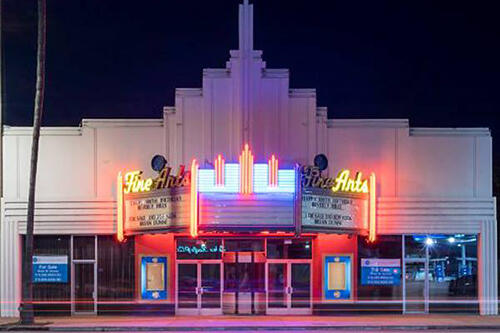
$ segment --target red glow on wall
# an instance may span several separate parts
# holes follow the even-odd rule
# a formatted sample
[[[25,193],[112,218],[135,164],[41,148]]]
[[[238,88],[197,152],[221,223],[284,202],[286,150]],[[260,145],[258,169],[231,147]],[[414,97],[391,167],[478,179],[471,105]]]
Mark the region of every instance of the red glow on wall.
[[[225,161],[221,154],[219,154],[215,160],[214,166],[215,168],[215,185],[218,186],[224,186],[225,184]]]
[[[278,161],[274,154],[273,154],[269,160],[268,163],[268,174],[269,176],[268,183],[270,187],[277,187],[278,185]]]
[[[253,174],[254,158],[248,144],[245,144],[244,149],[239,157],[240,171],[240,193],[245,194],[249,194],[253,193]]]

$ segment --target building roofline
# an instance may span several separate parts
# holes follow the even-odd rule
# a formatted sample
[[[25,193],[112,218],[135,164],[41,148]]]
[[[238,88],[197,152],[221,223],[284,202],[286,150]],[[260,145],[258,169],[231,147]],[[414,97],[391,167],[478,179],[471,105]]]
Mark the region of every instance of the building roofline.
[[[476,128],[473,127],[469,128],[423,128],[419,127],[417,128],[410,128],[408,133],[412,136],[491,136],[491,132],[489,128],[484,128],[480,127]]]
[[[77,136],[81,135],[81,127],[41,127],[40,132],[40,136]],[[33,132],[33,126],[13,126],[3,125],[3,136],[32,136]]]
[[[163,118],[153,118],[151,119],[82,119],[80,125],[82,127],[88,127],[92,128],[103,127],[163,127]]]
[[[395,128],[409,128],[409,123],[408,119],[327,119],[327,127],[330,128],[360,127]]]

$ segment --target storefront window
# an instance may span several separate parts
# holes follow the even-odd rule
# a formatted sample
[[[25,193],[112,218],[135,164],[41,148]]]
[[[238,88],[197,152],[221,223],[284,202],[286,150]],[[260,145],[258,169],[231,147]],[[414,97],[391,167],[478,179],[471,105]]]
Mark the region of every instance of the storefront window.
[[[46,282],[41,282],[45,278],[40,275],[40,279],[33,281],[33,297],[35,301],[39,301],[66,302],[70,300],[70,266],[70,236],[50,236],[34,235],[34,256],[39,256],[43,258],[59,258],[63,259],[56,272],[49,272],[50,276],[45,277]],[[36,264],[34,264],[34,274],[37,274]],[[69,306],[65,306],[66,309],[69,310]],[[54,278],[56,274],[57,273],[58,277]],[[39,274],[43,274],[42,270]]]
[[[228,252],[264,252],[264,239],[226,239],[224,245],[225,251]]]
[[[426,241],[427,237],[424,235],[405,235],[405,258],[426,258]]]
[[[357,292],[359,300],[402,300],[402,265],[401,261],[402,253],[402,243],[401,236],[378,236],[374,243],[369,242],[367,237],[359,236],[358,241],[358,287]]]
[[[134,266],[135,259],[134,250],[134,237],[127,238],[126,242],[118,242],[114,236],[98,236],[98,300],[130,300],[134,298],[135,271]]]
[[[312,259],[312,241],[309,239],[284,239],[267,239],[267,258],[272,259]]]
[[[427,237],[433,241],[428,241],[429,259],[429,296],[431,301],[444,302],[451,300],[477,300],[478,295],[477,286],[477,235],[469,235],[457,234],[455,235],[430,235]]]
[[[78,260],[90,260],[95,259],[95,236],[73,236],[73,259]]]

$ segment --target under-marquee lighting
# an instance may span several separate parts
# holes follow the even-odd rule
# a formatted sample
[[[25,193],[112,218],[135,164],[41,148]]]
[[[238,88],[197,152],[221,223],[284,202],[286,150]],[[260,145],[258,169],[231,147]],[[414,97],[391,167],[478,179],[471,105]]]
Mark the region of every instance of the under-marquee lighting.
[[[447,239],[449,243],[455,243],[455,238],[454,237],[450,237]]]
[[[425,244],[428,246],[432,246],[434,244],[434,240],[432,238],[428,237],[425,239]]]

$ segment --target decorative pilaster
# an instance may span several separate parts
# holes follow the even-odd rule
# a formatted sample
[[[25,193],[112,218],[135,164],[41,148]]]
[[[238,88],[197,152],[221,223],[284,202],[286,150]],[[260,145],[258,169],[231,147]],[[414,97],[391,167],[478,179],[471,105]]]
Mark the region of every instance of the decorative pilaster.
[[[481,232],[479,236],[478,259],[478,293],[480,305],[480,315],[498,315],[498,279],[497,256],[497,225],[496,220],[485,220],[481,222]]]

